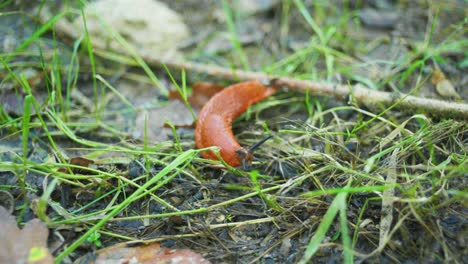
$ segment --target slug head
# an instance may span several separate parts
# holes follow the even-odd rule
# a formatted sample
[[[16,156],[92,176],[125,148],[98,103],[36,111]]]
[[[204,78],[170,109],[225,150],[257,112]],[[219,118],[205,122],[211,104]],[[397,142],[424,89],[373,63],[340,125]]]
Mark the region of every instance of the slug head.
[[[249,149],[241,148],[237,149],[235,152],[236,154],[239,158],[242,164],[242,168],[245,169],[246,169],[247,165],[251,163],[254,157],[253,154],[254,151],[269,139],[273,137],[271,135],[264,138],[258,142],[252,145]]]
[[[242,168],[245,169],[247,168],[247,165],[251,163],[253,159],[253,153],[248,150],[244,148],[240,148],[235,151],[235,152],[242,164]]]

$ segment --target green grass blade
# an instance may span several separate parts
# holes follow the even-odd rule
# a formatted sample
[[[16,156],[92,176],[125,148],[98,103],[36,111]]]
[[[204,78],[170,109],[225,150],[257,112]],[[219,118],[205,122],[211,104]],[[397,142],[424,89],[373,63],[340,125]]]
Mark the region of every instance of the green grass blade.
[[[91,39],[89,35],[84,8],[81,8],[81,15],[83,22],[83,26],[85,34],[86,48],[88,52],[88,55],[91,67],[93,84],[94,103],[95,113],[95,117],[98,122],[101,118],[100,117],[100,111],[98,111],[99,107],[99,96],[96,77],[97,77],[96,64],[94,56],[92,44]]]
[[[314,235],[311,239],[306,249],[302,258],[298,263],[303,264],[310,263],[310,260],[317,251],[326,234],[339,210],[343,205],[343,201],[345,201],[348,194],[344,192],[338,194],[333,201],[323,218],[316,231]]]
[[[187,164],[195,157],[197,151],[193,150],[188,150],[180,155],[167,166],[147,182],[134,192],[126,199],[105,216],[105,217],[93,226],[84,234],[60,254],[55,258],[55,263],[60,263],[65,257],[76,249],[80,245],[91,235],[97,231],[103,226],[113,217],[123,210],[130,204],[136,200],[134,199],[141,194],[152,185],[158,182],[162,178],[171,172],[171,171]]]
[[[127,51],[148,76],[153,83],[158,87],[163,95],[167,96],[168,92],[167,88],[162,84],[145,61],[141,57],[135,49],[117,32],[109,25],[102,19],[98,20],[106,29],[113,38]],[[85,0],[79,0],[83,5],[87,5],[89,3]],[[100,18],[100,16],[97,17]]]
[[[342,262],[349,264],[353,263],[353,253],[350,235],[349,236],[349,231],[347,223],[347,216],[346,211],[347,213],[346,195],[341,195],[339,198],[340,209],[339,212],[341,231],[342,241],[344,253],[344,261]],[[337,198],[338,200],[338,195]]]
[[[4,61],[7,62],[12,58],[14,57],[14,54],[23,51],[30,45],[45,33],[51,29],[55,23],[69,13],[68,11],[63,11],[58,14],[54,16],[37,30],[33,33],[31,37],[27,38],[22,44],[18,46],[13,53],[4,58]]]
[[[24,103],[24,108],[22,128],[22,135],[23,157],[23,163],[24,167],[22,175],[22,177],[18,177],[22,193],[26,198],[26,188],[25,186],[27,174],[26,166],[27,168],[27,162],[29,150],[28,149],[30,123],[31,113],[32,96],[29,94],[25,96]]]
[[[239,40],[238,34],[237,34],[234,22],[232,17],[232,13],[229,5],[227,1],[226,0],[222,0],[222,4],[224,13],[226,17],[226,21],[230,34],[230,40],[234,47],[236,51],[244,70],[250,70],[250,68],[248,60],[246,55],[242,48],[242,46]]]

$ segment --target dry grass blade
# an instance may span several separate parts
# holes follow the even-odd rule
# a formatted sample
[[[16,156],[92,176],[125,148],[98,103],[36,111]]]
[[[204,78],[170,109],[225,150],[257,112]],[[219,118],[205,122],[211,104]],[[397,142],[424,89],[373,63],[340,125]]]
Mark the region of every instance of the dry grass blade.
[[[383,249],[386,243],[389,239],[388,237],[393,219],[393,206],[395,191],[395,187],[390,188],[386,189],[382,192],[382,204],[381,215],[379,241],[379,248]],[[398,153],[401,149],[396,148],[391,155],[388,162],[388,171],[387,176],[385,180],[387,185],[391,186],[395,186],[396,181],[397,177],[397,172],[396,168],[398,164]]]

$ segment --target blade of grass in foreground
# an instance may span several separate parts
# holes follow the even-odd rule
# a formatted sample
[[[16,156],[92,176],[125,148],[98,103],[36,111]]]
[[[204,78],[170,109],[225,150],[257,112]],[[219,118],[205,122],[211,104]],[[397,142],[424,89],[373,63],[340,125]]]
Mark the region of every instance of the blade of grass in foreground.
[[[131,203],[135,201],[138,196],[151,186],[157,182],[173,170],[179,167],[183,167],[187,164],[194,158],[198,151],[194,150],[188,150],[180,155],[173,161],[147,182],[138,189],[131,195],[120,204],[101,220],[93,226],[84,234],[74,242],[66,249],[59,255],[55,258],[55,263],[60,263],[66,256],[72,252],[79,246],[92,234],[93,234],[104,225],[113,217],[126,207]]]
[[[18,181],[24,201],[24,205],[26,205],[28,198],[27,199],[26,185],[27,169],[26,171],[28,154],[29,153],[28,148],[29,131],[30,127],[31,107],[31,95],[26,95],[24,102],[24,110],[22,126],[22,134],[23,160],[23,164],[22,173],[18,174]],[[22,218],[25,212],[26,206],[23,206],[17,219],[19,224]]]
[[[310,263],[310,260],[314,255],[317,251],[339,210],[342,230],[341,231],[344,249],[344,263],[352,263],[352,256],[351,245],[347,227],[346,224],[346,201],[347,193],[343,192],[338,194],[335,198],[324,216],[322,221],[319,225],[314,235],[311,239],[306,249],[302,258],[298,263],[303,264]]]
[[[29,129],[31,114],[31,103],[32,95],[29,94],[25,96],[24,103],[24,110],[22,128],[22,134],[23,156],[23,162],[24,168],[28,167],[27,166],[27,160],[29,151],[28,150]],[[27,173],[26,169],[24,169],[23,172],[22,177],[18,177],[18,178],[22,192],[22,193],[26,198],[26,189],[25,185]]]

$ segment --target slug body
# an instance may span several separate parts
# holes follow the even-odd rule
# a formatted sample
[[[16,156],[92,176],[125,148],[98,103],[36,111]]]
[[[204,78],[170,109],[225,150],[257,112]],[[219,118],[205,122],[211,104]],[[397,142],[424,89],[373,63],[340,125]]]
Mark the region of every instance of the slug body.
[[[238,143],[235,138],[232,131],[232,121],[241,114],[246,111],[249,106],[271,95],[276,91],[276,87],[268,87],[257,81],[248,81],[229,86],[213,96],[204,106],[199,114],[196,125],[195,138],[197,148],[204,148],[217,145],[220,149],[220,155],[229,165],[236,167],[244,164],[244,162],[249,162],[252,158],[252,154]],[[216,160],[219,158],[211,151],[206,151],[201,153],[204,158]]]

